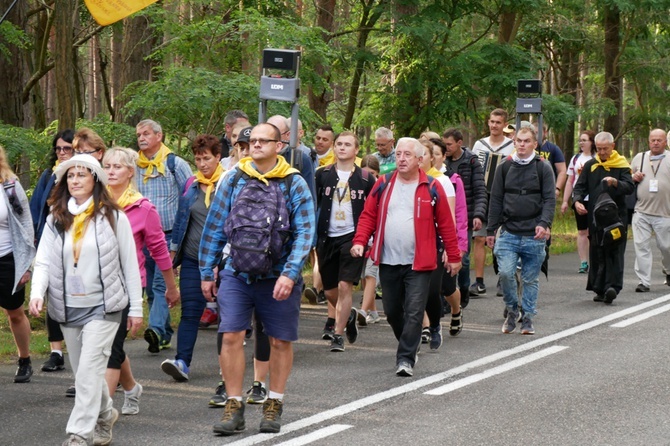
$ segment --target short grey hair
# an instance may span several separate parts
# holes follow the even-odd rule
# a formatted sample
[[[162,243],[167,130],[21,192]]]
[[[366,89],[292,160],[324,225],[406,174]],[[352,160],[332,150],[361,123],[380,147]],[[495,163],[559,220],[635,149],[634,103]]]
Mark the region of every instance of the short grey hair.
[[[285,132],[290,130],[290,126],[287,118],[281,115],[274,115],[269,118],[268,118],[266,122],[270,123],[276,126],[280,131],[280,133],[285,133]]]
[[[303,124],[301,120],[299,118],[298,120],[298,130],[303,130]],[[289,129],[290,129],[292,121],[291,117],[287,118],[287,122]]]
[[[605,143],[607,144],[614,143],[614,139],[612,134],[609,132],[604,132],[604,131],[599,133],[595,136],[594,141],[596,143]]]
[[[157,122],[153,120],[149,119],[147,119],[140,121],[136,126],[136,130],[143,127],[148,126],[150,126],[154,133],[163,133],[161,125]]]
[[[237,119],[242,118],[247,120],[248,121],[249,120],[248,116],[244,111],[240,110],[233,110],[229,112],[225,116],[224,120],[224,124],[229,125],[227,126],[232,126],[236,123]]]
[[[407,144],[412,144],[414,151],[416,157],[424,157],[426,147],[418,140],[414,138],[407,137],[403,137],[397,141],[396,148],[402,145]]]
[[[381,127],[376,130],[375,131],[375,138],[395,139],[394,138],[393,132],[389,129],[385,127]]]

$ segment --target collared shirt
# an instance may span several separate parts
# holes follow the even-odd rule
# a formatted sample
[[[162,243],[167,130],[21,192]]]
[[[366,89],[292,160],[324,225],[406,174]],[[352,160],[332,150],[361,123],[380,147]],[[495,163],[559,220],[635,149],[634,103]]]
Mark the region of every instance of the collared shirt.
[[[387,164],[391,164],[396,162],[395,154],[395,150],[393,150],[389,153],[390,154],[385,156],[380,153],[381,152],[376,152],[371,155],[375,156],[379,161],[381,166],[382,165]]]
[[[136,177],[139,178],[138,185],[138,190],[144,197],[148,198],[155,207],[161,219],[161,224],[165,232],[172,231],[178,207],[178,199],[182,192],[186,181],[192,176],[192,172],[187,162],[178,156],[175,156],[175,175],[169,170],[167,158],[165,161],[165,175],[160,174],[154,168],[154,176],[149,178],[146,183],[142,180],[147,169],[136,166]]]

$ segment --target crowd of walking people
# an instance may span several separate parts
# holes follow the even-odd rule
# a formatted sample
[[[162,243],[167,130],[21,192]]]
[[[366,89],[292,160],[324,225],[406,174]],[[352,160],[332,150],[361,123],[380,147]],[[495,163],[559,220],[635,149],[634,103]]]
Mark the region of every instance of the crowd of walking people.
[[[228,436],[246,430],[245,405],[263,404],[260,432],[279,433],[287,382],[291,372],[303,293],[309,303],[328,305],[322,337],[331,352],[340,353],[359,339],[359,326],[376,324],[385,317],[397,342],[394,373],[404,378],[413,376],[421,346],[437,351],[443,343],[443,317],[450,337],[462,334],[468,301],[485,296],[484,267],[486,245],[492,250],[499,279],[496,291],[505,306],[501,332],[533,335],[538,312],[539,276],[546,268],[555,209],[574,212],[579,263],[574,274],[586,274],[586,289],[594,292],[593,301],[611,304],[621,291],[631,202],[637,292],[648,292],[652,285],[652,235],[661,254],[666,284],[670,285],[670,163],[662,163],[668,152],[667,132],[654,128],[649,135],[649,148],[628,161],[616,151],[613,134],[581,131],[578,152],[567,163],[562,151],[529,121],[509,125],[507,111],[495,108],[488,118],[489,134],[467,149],[462,132],[455,128],[395,139],[393,131],[383,126],[375,131],[376,153],[362,154],[357,134],[323,125],[315,132],[314,149],[304,145],[302,125],[278,115],[254,126],[244,112],[235,109],[226,116],[224,137],[200,134],[190,144],[196,172],[168,147],[160,124],[147,118],[136,125],[138,150],[107,146],[92,129],[64,130],[53,136],[51,166],[42,173],[29,201],[0,146],[0,305],[6,313],[19,356],[15,383],[31,381],[30,323],[25,311],[26,283],[31,282],[28,309],[32,317],[45,317],[51,353],[40,369],[45,372],[64,370],[66,355],[75,380],[64,392],[75,399],[63,445],[106,445],[112,442],[112,429],[120,414],[113,406],[114,392],[123,390],[122,416],[139,414],[143,387],[134,377],[123,340],[141,331],[150,355],[172,348],[174,331],[169,310],[178,306],[180,313],[174,358],[162,361],[160,369],[177,382],[189,381],[199,329],[216,323],[219,373],[209,405],[224,409],[212,432]],[[253,383],[245,388],[245,342],[253,340]],[[305,285],[302,275],[306,262],[312,268],[312,284]],[[289,148],[290,132],[298,129],[297,147]],[[361,284],[363,300],[355,303],[354,288]],[[143,313],[143,294],[147,296],[148,315]],[[470,256],[476,276],[470,279]],[[383,309],[375,306],[380,293]]]

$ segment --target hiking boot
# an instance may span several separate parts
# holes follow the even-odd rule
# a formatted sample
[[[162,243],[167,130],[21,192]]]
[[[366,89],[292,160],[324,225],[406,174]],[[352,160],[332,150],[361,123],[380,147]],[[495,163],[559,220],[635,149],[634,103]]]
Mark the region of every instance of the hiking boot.
[[[98,418],[95,428],[94,435],[93,446],[103,446],[111,444],[112,440],[112,430],[113,426],[116,422],[119,416],[119,412],[114,408],[112,408],[109,415],[107,419]]]
[[[260,424],[260,433],[276,433],[280,432],[281,424],[281,417],[283,410],[283,401],[276,399],[267,399],[263,406],[263,417]]]
[[[318,297],[318,293],[315,287],[307,287],[304,292],[304,295],[307,299],[310,305],[315,305],[317,304]]]
[[[246,393],[249,395],[246,400],[246,404],[260,404],[264,403],[267,399],[267,391],[263,384],[258,381],[254,381],[251,389]]]
[[[218,319],[218,313],[215,309],[211,308],[205,308],[205,309],[200,319],[199,324],[199,328],[207,328],[212,325],[217,323]]]
[[[155,330],[151,328],[147,328],[144,333],[144,337],[145,341],[149,344],[148,347],[148,351],[151,353],[158,353],[160,350],[161,341],[160,336]]]
[[[519,316],[518,310],[514,310],[508,309],[505,321],[502,327],[502,332],[507,334],[511,333],[515,330],[516,326],[516,322]]]
[[[521,323],[521,334],[524,335],[531,335],[535,334],[535,330],[532,321],[531,317],[527,315],[525,315],[522,320]]]
[[[218,408],[226,406],[227,396],[225,382],[221,381],[218,385],[215,390],[215,394],[210,398],[209,405],[211,407]]]
[[[426,344],[430,342],[430,338],[431,334],[429,327],[424,327],[422,330],[421,338],[421,342],[422,344]]]
[[[69,397],[74,398],[76,395],[76,387],[74,383],[73,385],[69,386],[67,390],[66,388],[65,395],[67,397]]]
[[[135,388],[128,392],[124,392],[124,403],[122,407],[122,415],[135,415],[139,413],[139,399],[143,391],[143,387],[138,383],[136,383]]]
[[[356,342],[358,335],[358,329],[356,324],[357,320],[358,313],[356,309],[352,307],[349,318],[346,325],[345,332],[348,342],[352,344]]]
[[[342,336],[340,335],[334,334],[331,342],[330,351],[333,352],[344,352],[345,349],[344,344],[344,340]]]
[[[437,327],[429,327],[430,335],[430,350],[438,350],[442,343],[442,326],[438,325]]]
[[[617,297],[617,293],[615,289],[611,287],[607,289],[605,293],[603,302],[608,305],[612,303],[616,298]]]
[[[370,312],[366,317],[366,321],[368,325],[373,324],[380,322],[381,319],[377,311],[373,312]]]
[[[88,446],[88,442],[82,437],[78,435],[74,434],[70,434],[68,438],[62,444],[62,446]]]
[[[462,330],[463,326],[462,317],[462,307],[458,314],[451,314],[450,328],[449,331],[450,336],[456,336],[460,334]]]
[[[482,294],[486,294],[486,288],[484,283],[480,283],[476,282],[475,283],[471,285],[469,290],[469,294],[471,298],[475,298],[481,295]]]
[[[405,377],[409,377],[413,376],[413,368],[408,361],[401,361],[398,365],[395,373],[396,373],[397,376]]]
[[[244,413],[245,407],[244,403],[235,399],[230,399],[225,403],[224,413],[220,422],[214,425],[213,428],[214,433],[225,435],[232,435],[244,431],[245,427]]]
[[[25,358],[19,358],[18,362],[18,366],[17,370],[15,374],[14,381],[16,383],[26,383],[30,382],[31,376],[33,375],[33,371],[30,357]]]
[[[161,363],[161,367],[162,371],[174,378],[176,381],[180,382],[189,381],[189,368],[182,359],[177,359],[175,360],[167,359]]]
[[[605,298],[606,297],[602,294],[598,294],[594,296],[593,299],[594,302],[604,302]]]
[[[368,326],[367,325],[367,314],[365,311],[361,310],[357,310],[357,317],[358,325],[362,327]]]
[[[325,340],[332,340],[334,335],[334,325],[330,325],[326,323],[322,332],[322,339]]]
[[[645,292],[649,292],[650,290],[650,288],[642,283],[639,283],[634,291],[640,293]]]
[[[318,292],[317,297],[317,304],[323,304],[323,305],[327,304],[327,299],[323,290],[322,290]]]
[[[588,273],[589,267],[589,266],[587,261],[583,261],[582,263],[581,261],[578,271],[579,274],[584,274]]]
[[[52,351],[48,360],[42,364],[41,370],[45,372],[51,372],[65,369],[64,368],[64,359],[62,355],[56,352]]]

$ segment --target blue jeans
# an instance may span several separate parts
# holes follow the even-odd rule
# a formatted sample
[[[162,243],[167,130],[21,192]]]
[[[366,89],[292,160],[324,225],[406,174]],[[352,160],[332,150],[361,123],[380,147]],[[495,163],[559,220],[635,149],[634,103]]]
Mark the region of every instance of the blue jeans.
[[[503,298],[507,308],[516,312],[518,311],[517,285],[515,275],[518,263],[521,259],[521,279],[523,287],[522,298],[522,306],[524,313],[530,316],[537,314],[536,305],[539,288],[539,276],[545,256],[545,240],[535,240],[533,236],[518,236],[502,230],[494,244],[494,253],[498,262],[500,281],[503,292]]]
[[[199,267],[198,260],[184,256],[182,260],[180,278],[181,308],[181,318],[177,333],[177,350],[176,359],[182,359],[189,367],[192,360],[194,348],[197,338],[200,319],[206,306],[206,301],[202,293]]]
[[[156,268],[156,263],[150,255],[146,247],[144,247],[145,261],[145,266],[147,281],[146,291],[149,310],[149,327],[156,331],[163,342],[170,342],[174,331],[171,326],[171,320],[167,302],[165,298],[166,287],[162,272]],[[168,246],[171,238],[171,232],[167,232],[165,235]]]
[[[407,361],[414,367],[416,354],[421,341],[421,336],[423,317],[427,302],[429,285],[432,271],[414,271],[411,265],[390,265],[380,264],[379,273],[382,290],[382,298],[384,310],[388,322],[391,326],[398,343],[396,358],[396,365],[402,360]]]
[[[462,265],[460,270],[458,274],[458,287],[461,289],[468,289],[470,286],[470,253],[472,242],[472,229],[468,229],[468,249],[466,254],[462,256],[462,260],[461,261]]]

